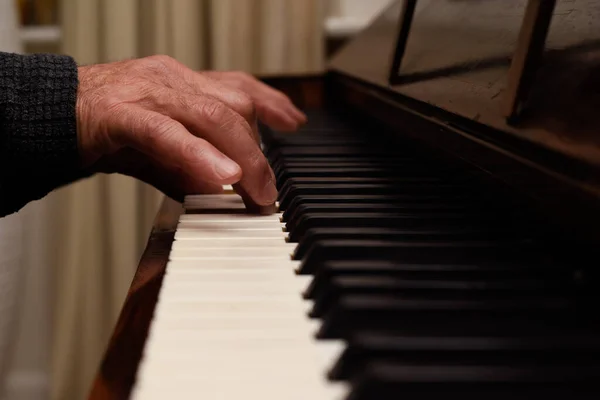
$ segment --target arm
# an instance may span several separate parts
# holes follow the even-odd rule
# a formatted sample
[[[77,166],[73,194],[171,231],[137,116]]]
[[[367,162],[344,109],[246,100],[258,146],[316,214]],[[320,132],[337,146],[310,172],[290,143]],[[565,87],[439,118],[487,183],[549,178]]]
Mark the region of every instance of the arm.
[[[58,55],[19,55],[0,52],[0,217],[17,211],[30,201],[39,199],[55,188],[80,178],[86,175],[79,166],[77,143],[75,106],[78,82],[77,77],[77,67],[72,58]]]
[[[293,106],[287,97],[247,75],[238,73],[198,73],[165,56],[80,67],[69,57],[54,55],[35,55],[25,56],[0,53],[0,217],[16,211],[32,200],[39,199],[57,187],[97,172],[126,174],[149,183],[173,198],[179,199],[187,193],[217,193],[223,185],[232,184],[250,207],[270,206],[277,196],[273,173],[257,143],[257,117],[274,129],[293,130],[305,121],[305,116]]]

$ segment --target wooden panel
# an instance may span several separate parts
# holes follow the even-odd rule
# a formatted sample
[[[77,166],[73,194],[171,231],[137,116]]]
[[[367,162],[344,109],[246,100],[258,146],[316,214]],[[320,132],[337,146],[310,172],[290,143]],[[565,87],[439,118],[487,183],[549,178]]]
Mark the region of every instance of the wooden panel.
[[[264,76],[260,79],[267,84],[281,91],[290,97],[294,104],[302,109],[313,108],[319,108],[323,106],[325,97],[324,88],[324,81],[322,75],[301,75],[299,76],[291,75],[289,76]]]
[[[178,219],[182,211],[182,205],[166,197],[157,215],[145,250],[132,282],[123,307],[99,370],[93,384],[89,399],[94,400],[119,400],[128,398],[134,384],[138,366],[140,361],[164,274]]]

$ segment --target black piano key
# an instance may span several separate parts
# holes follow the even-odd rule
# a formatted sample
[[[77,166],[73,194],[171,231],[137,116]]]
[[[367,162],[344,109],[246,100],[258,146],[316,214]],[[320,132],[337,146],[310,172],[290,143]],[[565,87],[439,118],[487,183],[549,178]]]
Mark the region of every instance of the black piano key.
[[[413,336],[389,333],[360,332],[350,338],[342,354],[328,372],[328,378],[335,381],[342,380],[349,380],[370,363],[383,361],[407,365],[439,365],[456,366],[485,365],[508,366],[513,365],[533,367],[540,365],[554,365],[567,364],[580,367],[593,365],[600,366],[600,338],[591,332],[574,335],[554,335],[550,332],[544,335],[492,336]]]
[[[334,167],[328,167],[316,168],[311,166],[310,168],[287,168],[277,175],[278,187],[284,184],[289,178],[312,178],[325,177],[329,178],[344,177],[380,177],[389,176],[391,172],[389,168],[375,167],[348,167],[344,168]]]
[[[353,295],[341,296],[327,312],[317,333],[318,339],[346,339],[362,330],[368,330],[420,335],[435,332],[439,335],[471,335],[512,334],[530,332],[546,332],[551,329],[566,330],[597,325],[596,318],[589,313],[583,313],[582,303],[572,299],[549,299],[543,298],[521,299],[449,300],[442,300],[423,298],[407,298],[397,295]]]
[[[318,270],[303,294],[305,299],[313,299],[326,288],[327,282],[338,277],[359,276],[366,275],[397,279],[422,280],[467,281],[493,280],[497,282],[521,280],[533,280],[537,282],[548,282],[553,285],[564,284],[562,285],[575,284],[575,275],[568,267],[540,264],[523,264],[515,262],[503,263],[498,263],[490,265],[482,264],[413,264],[403,263],[391,260],[345,260],[343,261],[326,261]]]
[[[378,149],[347,146],[335,153],[335,148],[328,146],[316,146],[314,147],[281,147],[272,152],[267,158],[271,164],[276,165],[285,160],[291,160],[298,157],[302,157],[321,158],[325,159],[334,156],[341,157],[370,159],[375,158],[382,158],[380,159],[403,157],[391,149]],[[413,159],[415,157],[405,156],[407,160]]]
[[[334,170],[345,169],[377,169],[404,174],[406,176],[433,176],[449,178],[475,177],[482,176],[481,171],[471,170],[465,170],[459,167],[450,168],[442,166],[430,165],[424,166],[422,161],[410,160],[399,160],[395,158],[369,159],[370,158],[326,158],[313,160],[290,158],[281,160],[276,163],[272,163],[273,170],[277,178],[281,178],[285,176],[293,176],[295,172],[304,175],[299,171],[306,170],[316,171],[326,169]]]
[[[279,189],[281,195],[283,198],[290,189],[297,186],[310,184],[313,185],[333,185],[344,184],[367,185],[393,185],[408,186],[416,190],[431,190],[434,188],[440,188],[444,190],[452,189],[456,190],[467,189],[464,185],[453,183],[445,182],[437,178],[421,178],[388,176],[382,177],[325,177],[307,178],[303,177],[297,178],[289,178]]]
[[[449,175],[452,171],[444,169],[424,168],[420,165],[416,165],[403,162],[398,162],[374,165],[370,162],[358,163],[359,162],[333,163],[308,163],[304,162],[300,164],[290,163],[284,163],[285,168],[280,171],[278,178],[285,179],[292,177],[314,177],[325,176],[329,177],[346,176],[363,177],[383,176],[393,174],[408,176],[434,176],[443,177]]]
[[[536,237],[523,229],[516,233],[512,230],[507,228],[503,229],[499,227],[484,227],[478,228],[456,227],[443,227],[432,229],[415,228],[411,229],[389,228],[377,228],[362,227],[358,230],[354,227],[346,228],[308,228],[292,253],[293,260],[300,260],[304,258],[309,250],[316,242],[324,240],[373,240],[407,242],[414,241],[418,242],[461,241],[492,240],[522,244],[533,243]]]
[[[452,174],[455,170],[441,167],[437,167],[434,165],[424,168],[422,160],[416,160],[412,158],[403,157],[392,154],[388,154],[377,158],[354,156],[337,156],[315,158],[303,157],[291,157],[281,158],[275,161],[269,161],[276,176],[282,173],[288,168],[293,166],[298,167],[325,168],[338,167],[342,165],[354,164],[354,166],[369,167],[403,168],[408,172],[412,172],[415,174],[435,174],[445,176],[440,171],[448,171],[445,175]]]
[[[319,184],[323,185],[330,184],[350,183],[355,184],[386,184],[403,185],[407,184],[438,185],[446,182],[440,178],[436,177],[419,177],[407,176],[400,174],[389,173],[381,176],[354,176],[350,175],[344,176],[328,176],[306,177],[292,177],[287,179],[278,189],[283,192],[296,185],[311,184]]]
[[[477,188],[450,184],[438,185],[430,185],[408,184],[399,185],[389,184],[350,184],[341,183],[337,184],[301,184],[290,187],[289,190],[283,191],[279,193],[279,202],[282,210],[286,210],[295,197],[310,195],[340,195],[344,196],[348,195],[352,196],[369,195],[405,195],[406,199],[425,200],[439,198],[443,196],[451,201],[457,198],[459,199],[469,197],[482,192]]]
[[[400,201],[394,202],[390,200],[389,202],[375,202],[371,203],[367,202],[355,203],[308,203],[300,204],[290,213],[283,215],[283,220],[287,222],[291,222],[300,215],[304,214],[319,213],[351,212],[355,213],[376,212],[401,212],[405,213],[410,212],[455,211],[459,211],[473,213],[491,213],[507,212],[501,209],[493,209],[489,206],[479,205],[477,203],[461,202],[450,202],[446,203],[434,202],[410,202],[404,203]]]
[[[348,205],[349,208],[353,205],[374,204],[382,204],[386,205],[393,204],[397,204],[406,206],[425,207],[431,204],[433,208],[437,204],[447,204],[450,209],[454,205],[459,208],[462,204],[472,204],[467,195],[460,196],[460,195],[449,198],[442,202],[442,195],[410,195],[396,194],[382,195],[366,194],[362,195],[340,194],[326,194],[324,195],[302,195],[295,197],[286,206],[280,205],[280,209],[284,212],[282,216],[284,220],[289,219],[292,214],[296,213],[297,208],[306,205],[316,204],[325,205]]]
[[[303,215],[319,213],[334,213],[338,212],[347,213],[366,213],[373,212],[396,213],[418,212],[419,211],[459,210],[463,211],[465,208],[452,208],[452,204],[447,207],[438,207],[437,204],[404,204],[382,203],[368,203],[350,204],[346,203],[338,204],[317,203],[315,204],[302,204],[295,209],[293,213],[282,216],[282,220],[286,223],[288,230],[296,224],[297,219]]]
[[[313,316],[324,319],[318,338],[343,338],[351,341],[329,377],[352,381],[351,399],[438,398],[453,393],[469,398],[570,398],[579,382],[570,369],[580,369],[585,362],[588,374],[597,374],[598,344],[574,334],[597,332],[599,325],[594,306],[600,294],[589,281],[570,245],[559,240],[526,202],[487,177],[484,171],[434,156],[408,140],[373,135],[374,125],[347,123],[347,116],[339,118],[320,112],[310,112],[309,123],[296,134],[265,131],[263,149],[275,173],[280,194],[278,200],[291,241],[299,241],[292,258],[301,261],[298,274],[315,274],[303,296],[314,300]],[[366,332],[376,339],[358,341]],[[490,336],[503,337],[490,344]],[[580,382],[593,382],[589,375]]]
[[[350,295],[377,294],[391,294],[405,298],[418,298],[456,300],[505,298],[520,299],[524,300],[533,297],[549,299],[563,299],[569,294],[566,286],[559,282],[527,281],[523,280],[505,281],[492,281],[426,280],[411,280],[386,276],[356,275],[354,276],[336,277],[324,282],[314,298],[314,305],[308,316],[315,318],[321,318],[341,297]]]
[[[448,179],[455,178],[467,179],[482,176],[475,171],[465,171],[461,169],[453,168],[437,168],[430,166],[426,168],[416,163],[397,161],[388,161],[390,162],[373,163],[373,161],[353,162],[313,162],[309,163],[305,162],[282,162],[281,168],[275,171],[278,180],[283,180],[293,177],[351,177],[365,177],[388,176],[392,175],[410,177],[435,177]]]
[[[412,173],[416,174],[420,173],[441,174],[448,169],[435,168],[432,166],[425,168],[421,165],[414,162],[390,159],[377,160],[367,159],[339,159],[341,158],[329,159],[309,160],[302,158],[297,160],[284,159],[278,165],[279,168],[274,168],[278,177],[287,175],[293,176],[295,172],[303,176],[302,171],[316,172],[325,169],[335,170],[350,169],[401,170],[408,169],[407,174]]]
[[[296,220],[286,223],[286,229],[289,233],[289,242],[297,242],[302,240],[309,229],[320,228],[353,228],[359,230],[363,228],[389,228],[416,229],[446,229],[450,227],[461,228],[483,228],[493,223],[501,226],[499,227],[514,226],[524,222],[516,217],[499,219],[499,215],[491,214],[467,214],[456,212],[439,212],[405,213],[398,211],[397,213],[389,212],[376,212],[354,213],[347,212],[329,213],[319,213],[303,214]]]
[[[359,240],[325,240],[320,242],[316,242],[301,262],[298,270],[298,274],[314,274],[325,262],[335,260],[392,260],[409,264],[471,264],[475,263],[492,264],[518,261],[536,263],[547,263],[546,259],[542,262],[541,257],[534,248],[494,242],[463,242],[459,243],[449,242],[394,242]]]
[[[381,166],[390,167],[395,166],[412,167],[417,171],[429,170],[434,171],[441,171],[449,168],[438,166],[433,163],[430,165],[426,162],[415,157],[401,156],[393,154],[386,154],[380,157],[375,158],[359,154],[353,155],[338,155],[332,154],[328,157],[314,157],[310,156],[288,157],[281,159],[271,163],[273,168],[277,170],[294,166],[309,166],[313,168],[340,166],[359,166],[363,167],[372,166]]]
[[[600,368],[596,366],[580,369],[569,366],[538,366],[532,368],[509,366],[491,366],[487,365],[461,366],[434,365],[430,366],[396,364],[391,362],[376,362],[367,365],[363,374],[356,375],[352,380],[352,390],[346,400],[361,400],[434,399],[452,397],[467,400],[500,400],[513,399],[520,400],[543,399],[595,399],[600,395],[600,391],[595,384],[600,377]]]
[[[333,155],[338,156],[349,156],[372,157],[376,158],[382,155],[387,155],[391,154],[398,155],[398,149],[389,147],[350,145],[352,144],[339,144],[328,146],[319,145],[295,147],[294,146],[288,147],[283,146],[274,151],[273,155],[277,157],[293,157],[297,156],[318,157],[329,157]]]
[[[326,145],[338,147],[340,146],[340,142],[343,141],[344,145],[354,145],[369,146],[373,144],[368,138],[349,135],[338,134],[325,136],[304,134],[302,135],[293,135],[281,136],[275,139],[269,144],[269,148],[275,148],[285,146],[311,146],[313,147],[317,145],[321,146]]]

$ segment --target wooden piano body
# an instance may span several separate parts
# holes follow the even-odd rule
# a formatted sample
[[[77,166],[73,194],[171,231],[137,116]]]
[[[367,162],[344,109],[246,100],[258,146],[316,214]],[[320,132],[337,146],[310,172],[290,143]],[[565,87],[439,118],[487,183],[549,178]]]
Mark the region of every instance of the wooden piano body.
[[[475,166],[534,205],[569,241],[567,248],[577,260],[593,256],[600,243],[600,67],[600,5],[587,1],[504,0],[472,1],[445,0],[429,2],[396,1],[365,30],[333,57],[325,74],[320,76],[265,77],[264,81],[285,92],[302,108],[327,110],[367,125],[376,126],[373,136],[379,131],[411,138],[432,153]],[[130,394],[144,347],[182,206],[166,197],[158,215],[91,392],[90,399],[126,399]]]

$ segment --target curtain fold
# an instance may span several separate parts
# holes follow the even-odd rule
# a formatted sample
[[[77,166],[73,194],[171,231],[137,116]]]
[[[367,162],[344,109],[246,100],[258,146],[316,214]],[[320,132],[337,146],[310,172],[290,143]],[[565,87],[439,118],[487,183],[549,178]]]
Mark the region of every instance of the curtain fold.
[[[28,205],[19,212],[0,219],[0,399],[11,399],[34,392],[43,399],[46,393],[48,382],[47,350],[50,342],[47,338],[49,321],[48,290],[48,280],[49,274],[46,263],[46,230],[47,215],[45,202],[39,201]],[[19,39],[18,22],[16,4],[13,0],[0,0],[0,51],[6,52],[23,53],[23,47]]]
[[[315,73],[323,68],[322,1],[316,0],[62,0],[63,52],[72,56],[81,64],[104,62],[156,54],[170,55],[193,69],[243,70],[258,74],[291,73]],[[145,244],[162,195],[151,187],[127,177],[102,174],[60,190],[50,196],[53,256],[54,293],[53,400],[66,400],[86,398]]]
[[[6,379],[13,353],[14,342],[16,338],[20,298],[19,294],[24,276],[22,269],[23,237],[22,231],[23,219],[20,213],[0,219],[0,398],[4,398]],[[6,0],[0,0],[0,51],[7,52],[22,52],[18,37],[17,18],[13,3]]]

